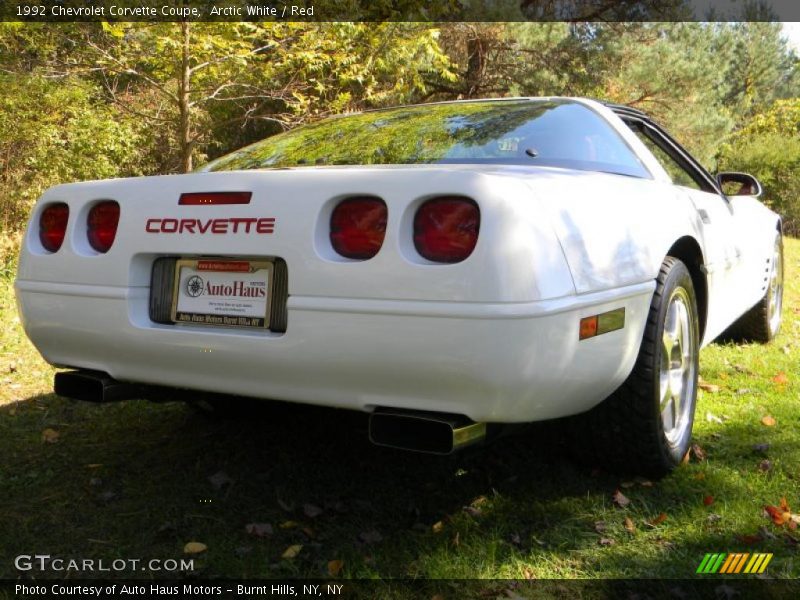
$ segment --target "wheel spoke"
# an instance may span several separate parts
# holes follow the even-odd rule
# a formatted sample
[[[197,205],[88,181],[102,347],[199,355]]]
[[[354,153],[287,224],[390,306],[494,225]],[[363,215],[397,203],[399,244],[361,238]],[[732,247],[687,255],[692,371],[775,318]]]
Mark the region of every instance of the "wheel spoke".
[[[676,288],[670,298],[665,312],[662,339],[662,353],[659,377],[659,395],[662,424],[667,439],[674,443],[681,438],[691,419],[689,412],[693,406],[692,397],[694,390],[693,382],[696,368],[696,342],[688,296],[684,288]]]

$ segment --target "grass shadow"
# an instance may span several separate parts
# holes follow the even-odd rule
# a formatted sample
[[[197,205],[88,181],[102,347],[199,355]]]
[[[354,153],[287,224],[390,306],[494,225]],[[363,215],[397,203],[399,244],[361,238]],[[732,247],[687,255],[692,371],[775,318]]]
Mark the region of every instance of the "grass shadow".
[[[458,577],[591,576],[592,570],[624,577],[655,577],[691,573],[704,553],[735,542],[726,524],[709,521],[711,510],[700,502],[710,486],[718,497],[749,503],[745,481],[695,463],[659,483],[631,482],[570,462],[553,427],[539,426],[524,434],[448,457],[435,457],[374,447],[367,442],[366,414],[275,403],[233,419],[209,419],[176,402],[159,405],[136,401],[106,405],[75,403],[46,394],[0,408],[0,515],[6,524],[2,555],[42,553],[64,558],[124,559],[181,558],[187,541],[206,543],[208,550],[194,557],[194,575],[241,577],[325,577],[331,560],[344,561],[342,575],[350,577]],[[11,560],[0,563],[0,577],[65,575],[51,571],[18,573]],[[142,570],[111,573],[123,577],[156,578],[174,573]],[[626,510],[612,505],[611,494],[619,488],[633,500]],[[663,512],[670,516],[664,525],[648,526],[645,521]],[[670,519],[684,523],[691,531],[672,532]],[[247,524],[261,524],[262,538],[247,532]],[[295,558],[282,557],[291,546],[302,546]],[[783,545],[779,535],[759,546]],[[701,440],[714,453],[714,439]],[[625,516],[632,520],[633,531],[626,530]],[[670,556],[670,569],[664,573],[665,556]],[[734,457],[735,463],[752,457]]]

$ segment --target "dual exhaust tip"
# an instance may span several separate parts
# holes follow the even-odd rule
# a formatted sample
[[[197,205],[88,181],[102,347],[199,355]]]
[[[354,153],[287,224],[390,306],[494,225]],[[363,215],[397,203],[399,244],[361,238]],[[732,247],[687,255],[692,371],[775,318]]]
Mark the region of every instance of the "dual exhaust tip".
[[[461,449],[484,441],[487,435],[487,423],[475,423],[462,415],[434,412],[378,408],[369,417],[369,440],[376,445],[398,449],[440,455],[447,455]],[[190,391],[118,381],[106,373],[98,371],[78,370],[56,373],[54,383],[54,390],[57,395],[68,398],[98,403],[102,403],[141,398],[156,400],[171,399],[185,399],[196,394]]]

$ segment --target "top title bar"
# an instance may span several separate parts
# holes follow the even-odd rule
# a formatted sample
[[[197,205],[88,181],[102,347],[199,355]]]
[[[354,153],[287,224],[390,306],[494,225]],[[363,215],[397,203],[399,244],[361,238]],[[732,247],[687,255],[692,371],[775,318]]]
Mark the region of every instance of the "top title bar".
[[[233,21],[385,22],[390,21],[441,22],[445,21],[486,22],[562,21],[575,22],[656,21],[800,21],[800,2],[793,0],[366,0],[0,0],[0,21],[61,22],[192,21],[196,22]]]

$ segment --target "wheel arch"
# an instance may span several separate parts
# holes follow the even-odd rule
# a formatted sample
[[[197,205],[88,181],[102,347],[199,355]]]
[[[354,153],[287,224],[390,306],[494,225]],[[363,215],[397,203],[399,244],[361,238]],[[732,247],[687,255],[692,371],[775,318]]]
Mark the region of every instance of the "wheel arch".
[[[700,333],[699,340],[704,339],[707,318],[708,304],[708,287],[706,275],[703,270],[704,260],[702,251],[697,241],[692,236],[685,236],[675,241],[668,251],[666,256],[671,256],[683,261],[690,273],[696,296]]]

